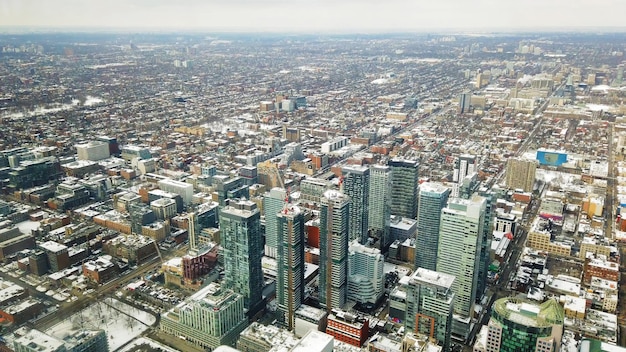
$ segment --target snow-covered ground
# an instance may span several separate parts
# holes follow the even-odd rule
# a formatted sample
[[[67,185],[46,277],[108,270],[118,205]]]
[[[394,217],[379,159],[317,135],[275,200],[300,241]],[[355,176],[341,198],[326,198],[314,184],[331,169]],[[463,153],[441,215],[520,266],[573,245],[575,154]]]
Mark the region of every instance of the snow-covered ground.
[[[135,347],[142,345],[148,345],[154,348],[157,348],[165,352],[180,352],[177,350],[169,347],[151,339],[143,337],[139,337],[141,338],[136,339],[124,347],[118,352],[127,352],[131,350]]]
[[[16,225],[20,231],[21,232],[25,234],[31,234],[33,229],[34,231],[40,227],[40,222],[27,220],[16,224]]]
[[[48,334],[61,339],[65,337],[71,332],[82,329],[105,330],[106,334],[109,339],[109,350],[115,351],[130,341],[134,339],[156,322],[156,318],[150,314],[139,310],[124,303],[114,299],[107,298],[106,300],[98,302],[76,313],[69,318],[45,331]]]

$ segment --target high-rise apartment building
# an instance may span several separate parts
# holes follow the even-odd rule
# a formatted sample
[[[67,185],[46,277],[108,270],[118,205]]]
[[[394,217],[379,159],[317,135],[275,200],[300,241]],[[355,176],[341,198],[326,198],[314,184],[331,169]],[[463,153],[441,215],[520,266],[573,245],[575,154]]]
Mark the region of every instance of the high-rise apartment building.
[[[482,243],[485,212],[486,212],[486,199],[477,195],[468,200],[457,198],[450,199],[447,207],[442,210],[440,227],[437,262],[437,271],[455,276],[456,279],[452,288],[455,294],[455,312],[460,320],[454,324],[453,332],[467,339],[469,319],[472,315],[478,288],[478,277],[480,262],[480,251]]]
[[[436,270],[439,239],[439,232],[441,215],[441,211],[447,204],[450,193],[450,189],[438,183],[426,182],[420,185],[418,206],[417,227],[417,234],[415,245],[415,268],[421,267],[430,270]]]
[[[242,295],[244,299],[244,305],[251,317],[263,308],[262,290],[263,286],[263,277],[261,263],[263,249],[260,227],[260,213],[255,203],[247,200],[226,199],[226,206],[220,210],[220,229],[221,243],[223,247],[223,253],[225,274],[224,283],[226,287]]]
[[[492,315],[488,325],[487,341],[485,352],[546,352],[559,351],[564,327],[564,308],[555,299],[551,299],[541,304],[523,301],[515,298],[505,297],[494,302],[492,311]]]
[[[263,196],[263,209],[265,216],[265,244],[264,251],[265,255],[273,258],[277,258],[277,250],[278,242],[277,238],[278,234],[277,219],[276,215],[283,209],[287,195],[286,189],[275,187]]]
[[[232,345],[247,325],[247,321],[244,311],[244,299],[242,295],[215,283],[211,283],[191,296],[183,303],[176,306],[161,316],[160,325],[161,330],[173,336],[183,336],[185,340],[203,348],[211,350],[221,345]]]
[[[277,213],[277,225],[278,233],[277,240],[278,244],[277,249],[277,279],[276,296],[278,305],[278,309],[282,314],[283,321],[287,324],[289,330],[295,329],[295,312],[303,302],[304,298],[304,240],[304,216],[301,210],[298,206],[290,204],[285,204],[282,210]]]
[[[406,317],[405,326],[409,329],[418,333],[426,334],[428,336],[437,340],[443,347],[443,351],[449,351],[450,343],[450,338],[455,300],[455,295],[452,289],[455,281],[455,276],[422,268],[417,268],[415,272],[409,277],[401,281],[402,286],[404,286],[406,293]]]
[[[390,159],[387,165],[391,168],[392,174],[391,205],[391,214],[413,219],[415,219],[417,211],[417,203],[419,179],[418,171],[419,167],[418,162],[414,160],[398,159]]]
[[[367,166],[351,165],[346,165],[342,167],[342,190],[351,200],[350,210],[349,241],[356,239],[362,244],[366,243],[368,236],[368,201],[370,177],[370,171]]]
[[[383,165],[375,165],[370,168],[369,198],[368,201],[368,216],[369,236],[379,240],[380,248],[384,250],[392,241],[389,235],[390,227],[391,205],[391,167]]]
[[[506,186],[511,189],[521,189],[525,192],[532,192],[535,179],[537,164],[537,160],[531,160],[516,158],[514,159],[509,159],[507,163],[506,172]]]
[[[349,218],[350,198],[344,194],[333,190],[327,190],[321,198],[320,221],[320,257],[319,280],[319,303],[329,311],[333,308],[342,308],[346,302],[347,296],[347,266],[349,227]]]
[[[459,95],[459,105],[458,112],[461,114],[468,113],[470,109],[472,93],[470,92],[464,92]]]
[[[348,289],[347,294],[349,300],[363,304],[369,304],[374,305],[382,296],[384,292],[384,258],[379,249],[367,247],[355,241],[350,243],[348,254]]]
[[[466,176],[476,171],[477,163],[477,158],[475,155],[463,154],[458,157],[455,163],[455,167],[453,173],[453,182],[459,183],[463,181]]]

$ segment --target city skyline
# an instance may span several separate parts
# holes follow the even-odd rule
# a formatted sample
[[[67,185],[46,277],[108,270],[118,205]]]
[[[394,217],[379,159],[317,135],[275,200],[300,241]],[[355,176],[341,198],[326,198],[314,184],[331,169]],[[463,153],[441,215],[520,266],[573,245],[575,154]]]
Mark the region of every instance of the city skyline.
[[[352,33],[450,31],[510,31],[589,30],[618,31],[626,29],[619,15],[626,12],[626,3],[615,0],[585,1],[552,0],[546,3],[534,0],[523,4],[510,1],[483,0],[469,5],[459,0],[444,0],[435,2],[394,0],[384,2],[350,0],[337,2],[327,0],[307,1],[266,0],[262,1],[237,0],[233,1],[218,0],[204,1],[195,0],[179,3],[160,0],[127,2],[116,0],[106,2],[92,1],[60,0],[45,2],[27,0],[3,2],[0,6],[0,32],[23,31],[103,31],[118,30],[151,31],[277,32]],[[602,15],[587,16],[591,13]]]

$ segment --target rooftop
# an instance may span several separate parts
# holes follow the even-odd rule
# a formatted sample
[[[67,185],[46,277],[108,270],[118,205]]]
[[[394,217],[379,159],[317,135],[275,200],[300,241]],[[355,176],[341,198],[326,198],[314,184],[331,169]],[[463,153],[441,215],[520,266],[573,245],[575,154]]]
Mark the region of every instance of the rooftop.
[[[450,289],[455,279],[453,275],[442,273],[423,268],[419,268],[412,274],[411,281],[415,280],[416,281],[423,282],[438,286],[443,287]]]

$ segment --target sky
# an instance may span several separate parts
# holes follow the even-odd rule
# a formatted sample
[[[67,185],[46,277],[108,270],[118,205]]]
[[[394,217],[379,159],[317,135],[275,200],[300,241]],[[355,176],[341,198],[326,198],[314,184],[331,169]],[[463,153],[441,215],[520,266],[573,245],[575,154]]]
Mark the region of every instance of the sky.
[[[38,29],[96,29],[111,30],[120,29],[173,31],[180,30],[253,32],[384,32],[456,30],[475,31],[531,31],[548,30],[616,28],[626,30],[623,17],[626,12],[626,0],[275,0],[0,0],[0,28],[20,27]]]

